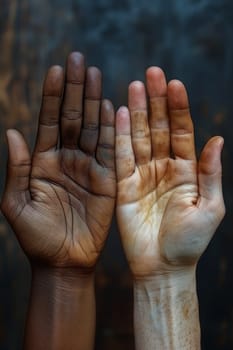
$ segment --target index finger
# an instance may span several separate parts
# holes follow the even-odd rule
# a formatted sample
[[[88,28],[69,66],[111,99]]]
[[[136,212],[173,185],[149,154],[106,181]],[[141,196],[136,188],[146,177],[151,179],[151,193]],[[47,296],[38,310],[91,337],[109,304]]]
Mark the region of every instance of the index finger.
[[[60,109],[62,98],[63,90],[64,76],[62,67],[58,66],[52,66],[48,71],[44,81],[42,102],[41,105],[36,143],[35,148],[35,152],[44,152],[52,148],[56,148],[58,140],[59,130],[59,121]]]

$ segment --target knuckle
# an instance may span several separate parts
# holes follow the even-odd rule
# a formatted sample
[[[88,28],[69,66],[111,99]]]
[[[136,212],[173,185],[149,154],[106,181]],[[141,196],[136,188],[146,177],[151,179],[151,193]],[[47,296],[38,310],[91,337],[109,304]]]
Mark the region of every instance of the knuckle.
[[[91,131],[98,131],[98,124],[93,122],[94,123],[88,122],[90,123],[85,123],[85,124],[83,129]]]
[[[62,118],[63,118],[67,120],[77,120],[82,118],[82,112],[78,110],[63,110],[62,113]]]

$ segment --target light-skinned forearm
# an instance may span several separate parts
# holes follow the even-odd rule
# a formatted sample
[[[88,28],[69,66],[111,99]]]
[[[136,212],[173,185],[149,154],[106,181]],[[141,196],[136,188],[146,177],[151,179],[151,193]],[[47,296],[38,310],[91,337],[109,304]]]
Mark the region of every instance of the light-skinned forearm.
[[[169,273],[165,275],[135,280],[134,285],[134,320],[135,334],[136,350],[191,350],[200,350],[200,333],[198,304],[196,290],[196,285],[195,268],[191,268],[186,271],[181,271],[174,273]]]
[[[24,350],[84,350],[92,350],[94,347],[95,325],[95,305],[94,282],[94,273],[82,274],[76,268],[60,268],[32,267],[32,280],[31,293],[28,314],[25,333]]]

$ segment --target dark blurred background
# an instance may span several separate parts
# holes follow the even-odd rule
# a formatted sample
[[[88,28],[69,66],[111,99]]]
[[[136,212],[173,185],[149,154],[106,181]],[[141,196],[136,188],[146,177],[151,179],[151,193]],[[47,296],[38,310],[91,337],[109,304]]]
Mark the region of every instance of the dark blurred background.
[[[233,0],[178,0],[174,1],[146,0],[0,0],[0,129],[1,155],[0,160],[1,174],[0,187],[2,192],[4,181],[7,152],[5,140],[5,128],[16,127],[22,131],[32,146],[35,135],[39,108],[42,80],[46,69],[52,64],[64,64],[67,54],[73,50],[80,50],[86,55],[88,64],[100,66],[104,74],[104,96],[112,99],[116,107],[127,102],[127,86],[130,81],[136,79],[144,79],[144,71],[150,65],[159,65],[165,70],[168,79],[177,78],[183,80],[189,91],[192,113],[196,129],[196,139],[198,152],[209,137],[217,134],[225,137],[225,145],[223,157],[223,178],[227,215],[199,264],[198,279],[203,350],[233,349],[233,234],[232,229],[233,195],[233,132],[232,110],[233,104]],[[97,327],[96,350],[134,349],[132,315],[133,299],[130,276],[119,240],[116,224],[113,223],[111,233],[98,267],[97,280]],[[6,221],[1,217],[0,228],[0,350],[21,349],[30,282],[30,271],[27,261]]]

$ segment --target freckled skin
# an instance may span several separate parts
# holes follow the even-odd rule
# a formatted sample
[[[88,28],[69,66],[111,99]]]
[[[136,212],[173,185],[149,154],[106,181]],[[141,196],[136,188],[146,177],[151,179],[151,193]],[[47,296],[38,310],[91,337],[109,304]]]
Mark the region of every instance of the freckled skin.
[[[220,157],[223,141],[221,137],[213,137],[205,146],[198,161],[195,157],[194,130],[189,110],[188,98],[184,85],[178,81],[172,81],[167,85],[164,73],[158,67],[152,67],[147,70],[146,87],[149,101],[147,106],[146,90],[143,83],[135,81],[129,85],[129,109],[123,107],[118,110],[116,120],[117,217],[123,246],[134,279],[135,309],[135,327],[136,349],[200,349],[200,340],[198,306],[196,295],[195,274],[196,265],[222,219],[225,211],[221,184],[221,164]],[[160,303],[154,303],[156,292]],[[188,305],[192,305],[192,311],[188,309]],[[126,158],[128,166],[124,168]],[[137,121],[140,114],[141,122]],[[186,297],[180,298],[180,294]]]
[[[127,163],[127,170],[118,176],[117,215],[123,243],[133,274],[137,277],[146,274],[150,276],[160,271],[161,273],[185,266],[191,262],[195,264],[206,247],[224,214],[224,207],[221,189],[219,185],[221,178],[221,167],[219,156],[222,145],[222,139],[217,137],[210,140],[202,152],[199,163],[196,159],[194,141],[193,126],[188,107],[188,98],[184,87],[181,82],[174,81],[169,84],[165,96],[159,96],[159,107],[155,108],[156,100],[153,89],[149,91],[149,98],[153,100],[148,117],[146,113],[138,114],[136,108],[144,111],[146,104],[144,86],[139,82],[132,83],[129,89],[129,111],[133,113],[133,117],[129,116],[128,111],[118,113],[117,120],[116,152],[117,166],[124,168],[124,162]],[[204,192],[208,187],[198,185],[198,181],[203,180],[208,181],[214,174],[216,179],[216,186],[210,189],[209,202],[206,204],[206,196]],[[151,124],[155,135],[156,145],[151,144],[153,140],[147,132]],[[167,130],[170,130],[169,148],[166,141]],[[140,251],[135,251],[130,246],[133,241]],[[135,114],[141,116],[141,124],[135,119]],[[128,137],[121,138],[128,127]],[[148,77],[147,85],[153,84],[149,80],[154,78]],[[145,144],[143,148],[138,147],[138,143]],[[144,249],[146,239],[149,249]],[[149,269],[148,260],[152,261]],[[209,160],[211,150],[213,157]],[[161,102],[162,97],[167,104]],[[150,243],[153,238],[154,246]],[[174,155],[174,159],[171,155],[170,150]],[[125,126],[128,120],[129,126]],[[158,123],[159,118],[159,128],[157,131]],[[160,114],[158,119],[156,113]]]
[[[101,72],[95,67],[85,68],[84,57],[79,53],[71,53],[67,60],[66,75],[61,67],[55,66],[49,69],[44,84],[42,103],[35,149],[31,157],[23,136],[14,129],[7,132],[9,151],[7,182],[1,205],[2,210],[14,230],[22,248],[29,259],[32,267],[32,280],[31,295],[26,328],[24,349],[44,350],[49,349],[67,349],[86,350],[93,349],[95,320],[94,269],[108,234],[115,204],[116,186],[114,163],[114,110],[110,101],[101,99]]]

